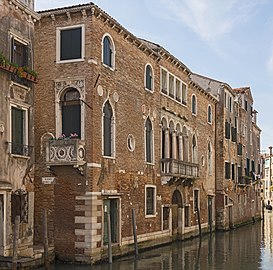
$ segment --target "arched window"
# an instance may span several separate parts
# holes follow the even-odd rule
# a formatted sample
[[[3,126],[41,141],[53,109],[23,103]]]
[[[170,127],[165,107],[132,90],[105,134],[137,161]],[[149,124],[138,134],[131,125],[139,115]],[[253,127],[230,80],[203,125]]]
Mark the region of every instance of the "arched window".
[[[197,163],[197,145],[196,136],[194,135],[192,139],[192,159],[193,163]]]
[[[68,88],[64,93],[61,99],[61,103],[62,123],[62,133],[65,137],[69,137],[72,133],[75,137],[81,138],[81,111],[80,98],[80,94],[77,89],[73,88]]]
[[[194,95],[192,95],[192,114],[196,115],[197,111],[197,107],[196,96]]]
[[[109,36],[105,36],[103,39],[103,64],[104,64],[112,68],[114,67],[114,48],[113,43]]]
[[[151,163],[152,163],[153,159],[153,154],[152,156],[153,148],[153,139],[152,124],[150,119],[148,117],[145,124],[145,148],[146,158],[146,162]]]
[[[145,73],[145,88],[152,91],[153,89],[153,76],[152,67],[148,64],[147,66],[146,64]]]
[[[212,121],[212,110],[210,105],[208,105],[208,116],[207,114],[208,119],[208,123],[210,123],[211,125]]]
[[[103,155],[106,156],[113,156],[113,113],[112,108],[109,102],[110,101],[107,101],[104,106],[103,111]]]
[[[208,174],[211,175],[212,173],[212,151],[211,144],[209,141],[208,146]]]

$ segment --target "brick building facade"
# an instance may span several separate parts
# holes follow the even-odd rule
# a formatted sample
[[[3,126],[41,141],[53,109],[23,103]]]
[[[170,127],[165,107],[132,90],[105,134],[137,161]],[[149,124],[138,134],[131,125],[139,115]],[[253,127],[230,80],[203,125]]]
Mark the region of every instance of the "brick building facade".
[[[247,87],[232,89],[228,84],[196,74],[192,74],[191,77],[193,81],[218,98],[217,109],[216,132],[216,169],[215,173],[216,177],[216,229],[229,229],[261,218],[261,211],[260,188],[259,182],[261,170],[260,157],[260,135],[261,131],[257,125],[257,112],[253,108],[253,100],[250,88]]]
[[[18,252],[19,256],[33,256],[34,217],[34,187],[33,183],[34,159],[33,147],[34,143],[33,112],[33,83],[36,79],[36,75],[33,70],[34,22],[40,18],[33,10],[34,6],[33,1],[26,1],[4,0],[0,2],[0,112],[0,150],[1,154],[0,165],[0,256],[12,256],[13,230],[16,216],[20,217],[18,241]]]
[[[41,19],[36,25],[36,58],[35,62],[41,82],[35,89],[35,153],[36,157],[35,180],[35,243],[42,243],[41,213],[43,209],[47,209],[49,222],[49,243],[54,245],[57,257],[63,260],[87,262],[93,262],[107,257],[107,246],[109,238],[107,231],[107,218],[109,212],[111,224],[111,239],[114,254],[125,254],[133,250],[132,208],[136,213],[137,237],[141,248],[169,242],[176,238],[190,237],[199,233],[198,218],[203,232],[213,230],[215,226],[215,157],[216,107],[217,99],[192,81],[190,77],[191,71],[181,62],[159,45],[137,38],[97,6],[92,4],[86,4],[40,12]]]

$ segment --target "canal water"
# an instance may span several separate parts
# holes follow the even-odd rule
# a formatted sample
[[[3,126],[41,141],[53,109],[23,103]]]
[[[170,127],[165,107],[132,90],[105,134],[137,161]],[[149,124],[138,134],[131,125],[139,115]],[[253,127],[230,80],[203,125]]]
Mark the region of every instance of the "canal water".
[[[140,254],[137,260],[133,256],[114,259],[112,265],[106,264],[91,266],[84,266],[56,264],[52,269],[59,270],[151,270],[175,270],[179,269],[188,270],[212,270],[216,269],[223,270],[255,270],[259,269],[266,270],[273,270],[273,213],[266,213],[264,221],[258,222],[227,232],[217,232],[210,237],[209,235],[204,236],[201,241],[197,238],[191,240],[176,242],[170,245],[139,253]]]

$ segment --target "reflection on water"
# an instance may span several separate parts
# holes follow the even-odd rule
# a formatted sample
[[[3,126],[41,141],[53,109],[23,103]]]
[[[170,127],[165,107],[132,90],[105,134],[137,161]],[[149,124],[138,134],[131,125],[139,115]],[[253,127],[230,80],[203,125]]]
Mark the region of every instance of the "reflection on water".
[[[266,270],[273,270],[273,247],[272,243],[273,217],[273,213],[266,213],[264,221],[242,227],[238,229],[228,232],[219,232],[210,236],[208,235],[203,237],[201,243],[198,238],[189,241],[177,242],[170,245],[141,253],[136,261],[133,256],[114,260],[112,265],[105,264],[101,265],[91,266],[57,265],[51,269],[62,270],[85,270],[89,269],[96,270],[151,270],[168,270],[172,269],[199,270],[210,270],[214,269],[225,270],[245,270],[255,270],[259,269]]]

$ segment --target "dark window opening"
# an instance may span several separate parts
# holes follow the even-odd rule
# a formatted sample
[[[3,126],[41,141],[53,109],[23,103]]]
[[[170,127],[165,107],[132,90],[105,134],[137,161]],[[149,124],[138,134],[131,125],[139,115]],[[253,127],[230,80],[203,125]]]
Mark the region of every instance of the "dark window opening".
[[[146,121],[145,126],[146,148],[146,162],[152,163],[152,124],[149,118]]]
[[[63,30],[60,31],[60,60],[66,60],[81,59],[82,57],[82,29],[80,26],[79,28],[75,28],[71,29]]]
[[[212,113],[211,106],[208,106],[208,123],[212,123]]]
[[[193,94],[192,99],[192,113],[195,114],[196,114],[196,98]]]
[[[29,64],[29,50],[28,46],[24,44],[13,38],[11,40],[11,61],[19,66],[28,66]]]
[[[105,104],[103,111],[103,129],[104,135],[103,133],[104,147],[104,156],[112,156],[112,127],[113,113],[112,108],[108,100]]]
[[[12,143],[11,148],[12,154],[24,155],[27,156],[28,154],[28,147],[29,146],[25,145],[25,141],[26,127],[25,128],[26,118],[25,120],[26,115],[25,111],[14,107],[12,107]]]
[[[146,190],[146,215],[154,215],[155,213],[155,188],[151,187],[147,187]]]
[[[146,89],[152,90],[152,79],[153,81],[152,74],[152,69],[150,65],[147,65],[146,68],[146,73],[145,71],[146,76],[146,80],[145,85]]]
[[[237,128],[235,127],[231,127],[231,138],[232,142],[237,142]]]
[[[61,105],[62,107],[62,134],[66,137],[72,136],[70,135],[72,134],[77,135],[76,138],[81,138],[81,113],[80,96],[79,92],[75,89],[73,88],[69,88],[65,93],[62,99]]]
[[[242,150],[243,148],[241,143],[240,142],[237,146],[237,153],[238,155],[242,155]]]
[[[231,179],[234,180],[235,180],[235,166],[233,163],[231,166]]]
[[[110,39],[109,37],[105,37],[103,40],[103,63],[108,66],[111,67],[113,66],[113,62],[112,59],[113,55],[113,51]]]
[[[230,179],[230,163],[229,162],[225,162],[225,179]]]
[[[229,122],[226,121],[225,124],[225,137],[226,139],[230,139],[230,131],[231,127]]]
[[[27,223],[28,221],[28,196],[26,192],[22,190],[17,190],[11,194],[11,220],[14,225],[16,216],[19,216],[20,218],[20,223]]]

